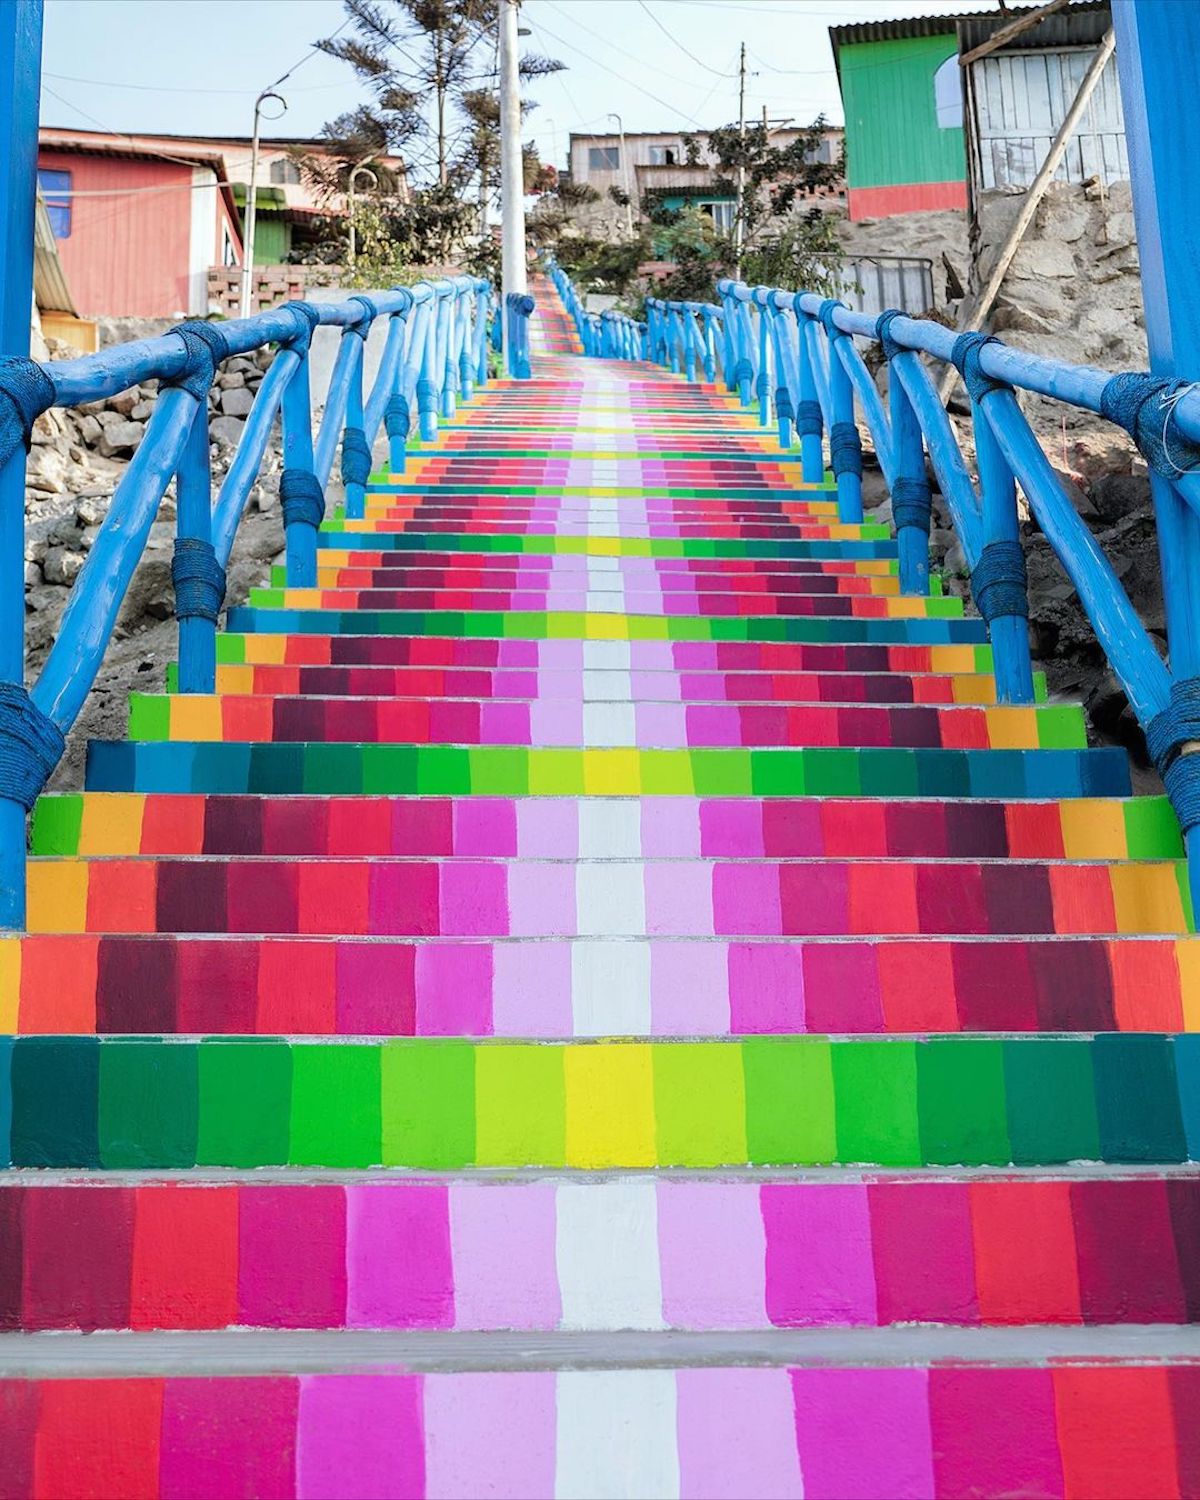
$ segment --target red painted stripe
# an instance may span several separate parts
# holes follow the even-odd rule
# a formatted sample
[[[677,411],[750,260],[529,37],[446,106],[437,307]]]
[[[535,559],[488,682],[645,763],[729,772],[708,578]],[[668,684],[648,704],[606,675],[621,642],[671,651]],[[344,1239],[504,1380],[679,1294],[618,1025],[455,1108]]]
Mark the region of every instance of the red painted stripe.
[[[848,190],[848,213],[851,221],[915,212],[949,209],[965,210],[967,206],[966,182],[953,181],[854,188]]]

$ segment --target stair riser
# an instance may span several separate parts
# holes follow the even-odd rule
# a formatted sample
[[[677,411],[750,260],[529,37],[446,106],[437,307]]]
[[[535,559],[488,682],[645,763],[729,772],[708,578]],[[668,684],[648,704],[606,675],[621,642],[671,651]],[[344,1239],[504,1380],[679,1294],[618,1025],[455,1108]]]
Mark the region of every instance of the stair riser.
[[[833,1500],[850,1495],[917,1497],[1017,1494],[1086,1500],[1099,1495],[1153,1495],[1164,1500],[1193,1492],[1198,1371],[1193,1367],[1081,1365],[1054,1368],[764,1369],[717,1368],[427,1374],[373,1373],[203,1379],[52,1381],[13,1387],[3,1433],[13,1494],[41,1499],[104,1492],[137,1496],[270,1495],[285,1500],[377,1500],[382,1494],[429,1497],[627,1495],[682,1497],[753,1495]],[[113,1432],[126,1438],[114,1453]]]
[[[10,1143],[0,1156],[17,1166],[91,1168],[285,1167],[462,1169],[467,1167],[609,1169],[870,1163],[883,1166],[1052,1165],[1076,1161],[1163,1164],[1200,1160],[1200,1037],[1116,1034],[1087,1039],[951,1037],[927,1042],[760,1038],[735,1042],[518,1043],[409,1040],[372,1043],[19,1038],[0,1047],[0,1086]]]
[[[186,792],[338,795],[385,794],[590,796],[685,795],[980,798],[1001,799],[1129,796],[1128,758],[1120,748],[1074,751],[830,750],[584,750],[425,746],[126,743],[90,742],[85,783],[90,791]]]
[[[1030,804],[724,798],[566,799],[461,798],[325,799],[88,794],[42,797],[33,812],[32,847],[34,854],[388,855],[520,858],[792,858],[833,857],[1086,860],[1177,859],[1183,856],[1179,828],[1165,798]]]
[[[1185,868],[1175,863],[1104,864],[972,863],[837,861],[471,861],[296,860],[121,860],[34,861],[29,868],[28,924],[30,932],[222,932],[422,937],[859,936],[1174,934],[1188,931]]]
[[[889,674],[682,673],[609,671],[446,669],[415,667],[406,669],[254,667],[220,666],[215,689],[220,694],[504,699],[636,703],[656,702],[829,704],[970,704],[990,706],[995,702],[994,679],[984,675],[928,676]]]
[[[893,560],[897,555],[896,542],[885,537],[833,541],[785,539],[763,540],[713,537],[703,538],[642,538],[626,536],[525,534],[505,531],[484,535],[476,530],[466,536],[455,530],[432,533],[374,530],[355,522],[327,521],[317,536],[318,555],[327,550],[338,556],[361,549],[372,556],[385,552],[406,555],[458,551],[470,554],[597,557],[678,558],[756,558],[782,560],[844,562]]]
[[[667,749],[764,747],[825,748],[899,747],[986,750],[1086,749],[1087,735],[1081,711],[1075,705],[1034,708],[917,705],[844,707],[605,702],[440,700],[186,695],[153,698],[134,694],[130,701],[129,735],[136,740],[233,741],[263,743],[506,745],[529,747],[634,747]]]
[[[0,1330],[295,1328],[591,1331],[878,1327],[911,1322],[957,1326],[1179,1324],[1200,1321],[1200,1178],[1123,1180],[808,1184],[626,1180],[582,1184],[449,1182],[306,1185],[0,1188],[3,1246]]]
[[[6,1031],[27,1035],[53,1033],[343,1036],[674,1037],[815,1034],[890,1035],[967,1032],[1200,1030],[1200,940],[1129,940],[786,942],[543,940],[401,942],[248,937],[51,935],[0,942],[0,1014]]]

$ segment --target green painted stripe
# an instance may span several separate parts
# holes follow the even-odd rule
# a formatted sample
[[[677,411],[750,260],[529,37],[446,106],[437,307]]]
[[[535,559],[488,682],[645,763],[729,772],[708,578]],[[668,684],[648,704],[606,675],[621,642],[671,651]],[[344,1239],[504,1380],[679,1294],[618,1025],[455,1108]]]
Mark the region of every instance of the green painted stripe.
[[[338,1166],[451,1170],[469,1165],[603,1167],[871,1164],[900,1167],[1013,1163],[1046,1166],[1079,1160],[1163,1164],[1197,1159],[1200,1100],[1200,1037],[1110,1033],[1093,1038],[761,1039],[606,1044],[399,1040],[375,1044],[212,1039],[188,1041],[39,1037],[6,1040],[0,1062],[6,1161],[28,1167],[114,1168]],[[520,1129],[512,1104],[533,1090],[536,1114]]]

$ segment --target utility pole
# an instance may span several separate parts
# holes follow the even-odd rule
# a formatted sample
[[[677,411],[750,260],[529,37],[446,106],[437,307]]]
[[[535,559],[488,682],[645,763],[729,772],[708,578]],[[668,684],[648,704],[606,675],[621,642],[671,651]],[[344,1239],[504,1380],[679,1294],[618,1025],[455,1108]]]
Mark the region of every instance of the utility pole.
[[[500,0],[499,24],[502,245],[502,293],[524,293],[527,289],[526,271],[523,164],[521,146],[521,108],[518,66],[518,0]]]
[[[264,104],[269,100],[274,100],[282,106],[279,114],[286,112],[287,104],[283,97],[274,91],[274,84],[259,93],[254,102],[253,126],[249,180],[245,213],[245,227],[240,298],[240,317],[249,317],[252,311],[251,300],[255,245],[257,209],[257,187],[260,147],[260,126]],[[271,119],[280,117],[274,114]]]
[[[611,111],[607,117],[616,121],[618,128],[621,176],[625,186],[623,190],[626,196],[626,230],[632,240],[633,234],[633,211],[632,204],[634,188],[631,182],[630,165],[627,154],[626,140],[621,115]]]
[[[734,230],[735,252],[735,275],[740,280],[742,251],[744,239],[743,212],[746,175],[745,171],[744,154],[746,128],[745,111],[746,47],[743,40],[740,47],[739,74],[739,127],[740,153],[736,176],[736,196]]]

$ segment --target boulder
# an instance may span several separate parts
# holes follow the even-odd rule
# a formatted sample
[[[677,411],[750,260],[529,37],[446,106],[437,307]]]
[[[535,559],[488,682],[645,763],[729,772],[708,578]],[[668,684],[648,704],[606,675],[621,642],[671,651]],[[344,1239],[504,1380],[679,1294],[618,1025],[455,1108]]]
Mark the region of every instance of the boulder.
[[[119,421],[106,425],[99,442],[99,450],[105,457],[133,451],[140,445],[145,433],[145,427],[143,423],[131,420]]]
[[[254,400],[253,393],[245,386],[223,389],[220,400],[221,408],[223,415],[231,417],[246,417],[252,408]]]
[[[42,563],[42,572],[47,582],[67,586],[72,584],[83,566],[85,558],[82,552],[58,546],[50,548],[46,553]]]
[[[245,425],[244,420],[232,415],[222,415],[211,420],[209,429],[210,440],[219,446],[236,447],[240,441]]]
[[[66,454],[58,448],[46,445],[37,445],[31,448],[26,465],[26,488],[44,494],[61,494],[67,489],[67,478],[70,462]]]

